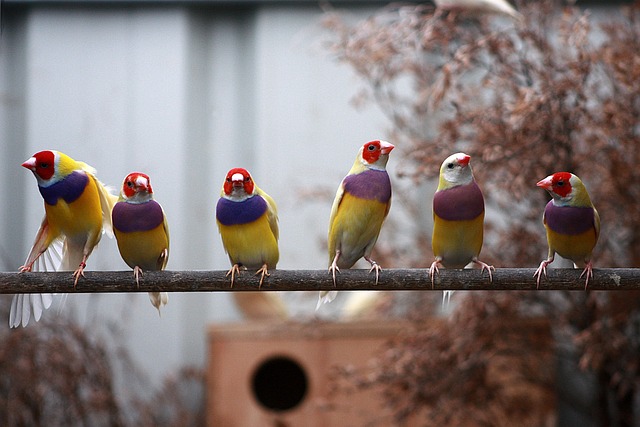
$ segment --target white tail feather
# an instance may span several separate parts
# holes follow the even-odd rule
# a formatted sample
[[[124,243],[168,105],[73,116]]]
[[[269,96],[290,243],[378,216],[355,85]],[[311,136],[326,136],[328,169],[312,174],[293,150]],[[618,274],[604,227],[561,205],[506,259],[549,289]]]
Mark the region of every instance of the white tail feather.
[[[324,304],[332,302],[336,297],[338,293],[337,291],[320,291],[319,295],[319,299],[316,307],[316,311]]]
[[[24,294],[18,294],[14,295],[12,300],[11,305],[9,320],[9,324],[10,328],[14,328],[20,325],[21,321],[21,318],[19,314],[21,314]]]
[[[161,317],[161,313],[160,308],[168,303],[168,293],[166,292],[149,292],[149,297],[152,304],[158,311],[158,312]]]
[[[13,298],[10,311],[9,322],[10,327],[14,328],[22,325],[24,328],[30,322],[32,312],[35,322],[41,318],[43,312],[51,306],[53,299],[53,294],[15,294]],[[63,263],[63,256],[64,248],[62,239],[56,239],[38,259],[34,263],[31,271],[37,272],[48,271],[59,271]]]
[[[455,291],[453,290],[446,290],[444,291],[443,292],[442,307],[443,311],[448,309],[450,305],[451,297]]]

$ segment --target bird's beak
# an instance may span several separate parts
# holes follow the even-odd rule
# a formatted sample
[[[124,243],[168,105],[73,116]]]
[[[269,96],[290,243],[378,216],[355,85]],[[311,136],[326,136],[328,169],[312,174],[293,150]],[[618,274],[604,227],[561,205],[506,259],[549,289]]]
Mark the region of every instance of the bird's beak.
[[[22,164],[22,166],[33,171],[35,170],[36,166],[36,161],[35,157],[32,157],[26,161]]]
[[[240,188],[244,186],[244,176],[238,172],[231,177],[233,187],[236,188]]]
[[[381,153],[384,154],[389,154],[395,147],[394,145],[388,142],[384,141],[380,141]]]
[[[140,176],[136,179],[135,183],[137,188],[141,188],[145,190],[149,193],[152,193],[152,189],[149,182],[146,178]]]
[[[542,188],[546,190],[550,190],[552,187],[552,176],[549,176],[543,179],[538,182],[537,182],[536,186]]]
[[[468,166],[469,162],[470,162],[471,156],[464,154],[460,156],[459,156],[457,160],[460,165],[464,167]]]

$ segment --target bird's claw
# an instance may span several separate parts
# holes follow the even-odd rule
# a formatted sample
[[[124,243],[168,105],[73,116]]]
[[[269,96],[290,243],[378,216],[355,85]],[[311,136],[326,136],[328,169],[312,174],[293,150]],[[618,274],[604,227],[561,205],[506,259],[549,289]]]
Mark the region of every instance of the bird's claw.
[[[586,292],[588,285],[590,277],[591,278],[593,278],[592,264],[591,261],[588,261],[585,268],[579,277],[580,278],[582,278],[586,273],[585,290]]]
[[[544,260],[536,270],[533,276],[533,277],[537,277],[536,282],[536,289],[539,289],[540,281],[543,274],[546,280],[547,279],[548,279],[547,273],[547,269],[546,268],[550,262],[546,260]]]
[[[370,273],[375,270],[376,274],[376,279],[375,284],[377,287],[379,279],[379,274],[382,269],[377,262],[366,256],[363,258],[368,262],[370,263],[371,267],[369,271],[369,273]]]
[[[234,283],[236,275],[239,275],[240,273],[240,269],[238,264],[234,264],[231,268],[226,274],[225,277],[229,277],[227,276],[231,275],[231,283],[230,287],[233,288]]]
[[[260,289],[263,283],[265,276],[270,276],[269,272],[268,274],[268,269],[267,264],[263,264],[261,268],[256,272],[256,275],[261,274],[261,276],[259,284],[259,289]]]
[[[481,267],[481,275],[485,270],[488,272],[491,284],[493,280],[492,275],[492,271],[495,271],[495,267],[491,265],[489,265],[479,260],[475,259],[474,258],[473,262]]]
[[[133,271],[137,287],[139,290],[139,277],[143,275],[143,271],[139,266],[135,266],[134,270]]]
[[[329,267],[329,271],[332,275],[334,287],[337,287],[336,278],[336,270],[339,274],[340,270],[335,264],[333,264]]]
[[[371,261],[371,267],[369,271],[369,273],[370,273],[375,270],[376,279],[375,282],[376,287],[378,284],[379,278],[379,274],[382,270],[382,269],[379,264],[378,265],[375,261]]]
[[[336,271],[339,272],[341,271],[337,265],[338,260],[341,254],[341,250],[336,250],[336,253],[332,262],[329,268],[329,271],[332,275],[334,287],[337,287],[336,278]]]
[[[431,265],[429,269],[429,275],[432,285],[432,289],[434,289],[434,284],[435,274],[439,274],[439,270],[438,265],[441,265],[441,261],[437,258]]]
[[[85,277],[84,273],[84,269],[86,266],[86,264],[83,260],[79,265],[78,269],[75,270],[73,274],[74,279],[74,290],[76,287],[80,277]]]

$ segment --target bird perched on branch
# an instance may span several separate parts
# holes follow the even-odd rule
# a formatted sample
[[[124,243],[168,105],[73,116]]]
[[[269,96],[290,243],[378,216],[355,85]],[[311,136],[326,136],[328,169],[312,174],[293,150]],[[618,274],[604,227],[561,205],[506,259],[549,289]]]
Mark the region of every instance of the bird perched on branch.
[[[154,200],[153,190],[148,175],[138,172],[133,172],[125,177],[120,194],[119,200],[115,205],[112,211],[113,228],[120,254],[127,265],[133,269],[135,281],[139,286],[139,278],[145,270],[163,270],[168,262],[169,250],[169,232],[166,217],[160,204]],[[168,303],[168,292],[150,292],[149,297],[152,304],[160,312],[160,307]]]
[[[435,258],[429,269],[429,275],[433,286],[435,274],[439,272],[438,267],[442,266],[446,268],[462,268],[472,263],[487,271],[491,282],[494,268],[478,259],[483,244],[484,206],[484,200],[482,192],[476,182],[470,164],[470,156],[463,153],[457,153],[448,157],[441,165],[439,179],[439,184],[433,198],[433,216],[434,222],[432,240],[432,247]]]
[[[433,0],[437,8],[454,11],[467,11],[476,14],[502,14],[508,16],[517,21],[522,21],[523,17],[508,1],[504,0]]]
[[[223,245],[233,266],[226,275],[231,275],[231,286],[233,286],[236,275],[240,273],[240,267],[258,269],[257,274],[261,274],[260,287],[264,280],[265,276],[269,276],[268,269],[275,268],[279,258],[278,240],[279,236],[277,210],[274,200],[257,186],[248,171],[242,168],[234,168],[227,173],[216,209],[216,218]]]
[[[360,148],[352,167],[339,186],[333,203],[330,218],[328,236],[329,271],[332,275],[334,285],[336,285],[336,273],[341,268],[350,269],[361,257],[371,264],[371,271],[375,271],[377,285],[381,268],[370,256],[375,245],[383,223],[390,209],[392,189],[391,184],[386,168],[390,152],[394,149],[394,145],[385,141],[375,140],[366,143]],[[316,309],[324,303],[332,301],[337,296],[337,291],[322,291]]]
[[[540,181],[535,185],[548,191],[552,198],[545,207],[543,218],[549,248],[547,259],[543,260],[533,276],[537,278],[537,285],[539,286],[542,275],[547,276],[546,267],[553,262],[556,253],[562,257],[571,260],[576,268],[578,263],[584,263],[585,267],[580,277],[586,276],[585,285],[586,290],[590,278],[593,277],[591,257],[600,233],[600,216],[592,203],[586,188],[580,178],[570,172],[557,172]]]
[[[96,178],[95,169],[58,151],[48,150],[36,153],[21,165],[32,171],[38,183],[39,190],[44,200],[45,215],[25,264],[20,268],[20,272],[39,271],[51,267],[51,263],[45,262],[55,256],[56,248],[61,246],[60,265],[52,266],[58,270],[73,271],[74,287],[76,286],[86,266],[87,259],[100,240],[104,231],[111,233],[111,210],[117,198]],[[24,294],[14,296],[10,313],[10,326],[27,325],[33,312],[34,318],[38,322],[44,309],[48,308],[52,301],[51,295]]]

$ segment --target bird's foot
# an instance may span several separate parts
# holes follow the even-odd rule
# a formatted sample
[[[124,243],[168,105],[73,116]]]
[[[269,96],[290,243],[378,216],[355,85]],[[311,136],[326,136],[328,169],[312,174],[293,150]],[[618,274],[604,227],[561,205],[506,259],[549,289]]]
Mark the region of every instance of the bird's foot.
[[[585,268],[581,274],[580,277],[581,278],[584,276],[586,276],[585,286],[585,290],[587,290],[588,285],[590,277],[591,278],[593,278],[592,264],[589,260],[586,264]]]
[[[429,275],[432,285],[432,289],[434,288],[434,284],[435,274],[439,274],[439,270],[438,266],[442,266],[441,260],[437,258],[431,265],[429,269]]]
[[[373,260],[369,258],[365,257],[365,260],[368,261],[371,265],[369,272],[370,273],[375,270],[376,279],[375,282],[376,287],[378,284],[379,278],[379,274],[382,270],[382,269],[378,263]]]
[[[19,271],[20,273],[25,272],[31,272],[33,266],[36,261],[44,252],[45,251],[41,252],[33,259],[31,261],[27,260],[27,263],[19,268]]]
[[[270,276],[270,274],[268,272],[268,267],[266,263],[262,265],[262,266],[256,273],[256,275],[261,274],[261,276],[259,284],[259,289],[260,289],[263,283],[265,276]]]
[[[481,267],[481,275],[485,270],[489,273],[490,283],[492,283],[492,271],[495,271],[495,267],[491,265],[489,265],[481,261],[476,258],[475,258],[471,261],[475,264]]]
[[[337,287],[336,278],[336,272],[340,273],[340,269],[334,264],[333,264],[329,267],[329,271],[332,275],[334,287]]]
[[[231,286],[230,286],[232,289],[235,281],[235,276],[240,274],[240,268],[239,264],[234,264],[231,268],[226,274],[225,277],[227,277],[231,274]]]
[[[535,272],[533,276],[537,278],[536,281],[536,288],[539,289],[540,281],[543,274],[546,280],[547,278],[547,271],[546,267],[552,262],[548,260],[543,260]]]
[[[137,287],[139,290],[139,277],[143,275],[143,271],[139,266],[135,266],[133,271],[136,282]]]
[[[86,262],[83,260],[79,265],[77,269],[74,271],[73,276],[75,280],[74,281],[74,290],[76,287],[80,277],[85,277],[84,273],[84,269],[86,266]]]
[[[337,287],[336,278],[336,271],[339,272],[341,271],[337,265],[337,262],[340,256],[341,253],[338,249],[334,258],[329,268],[329,271],[332,275],[334,287]]]

